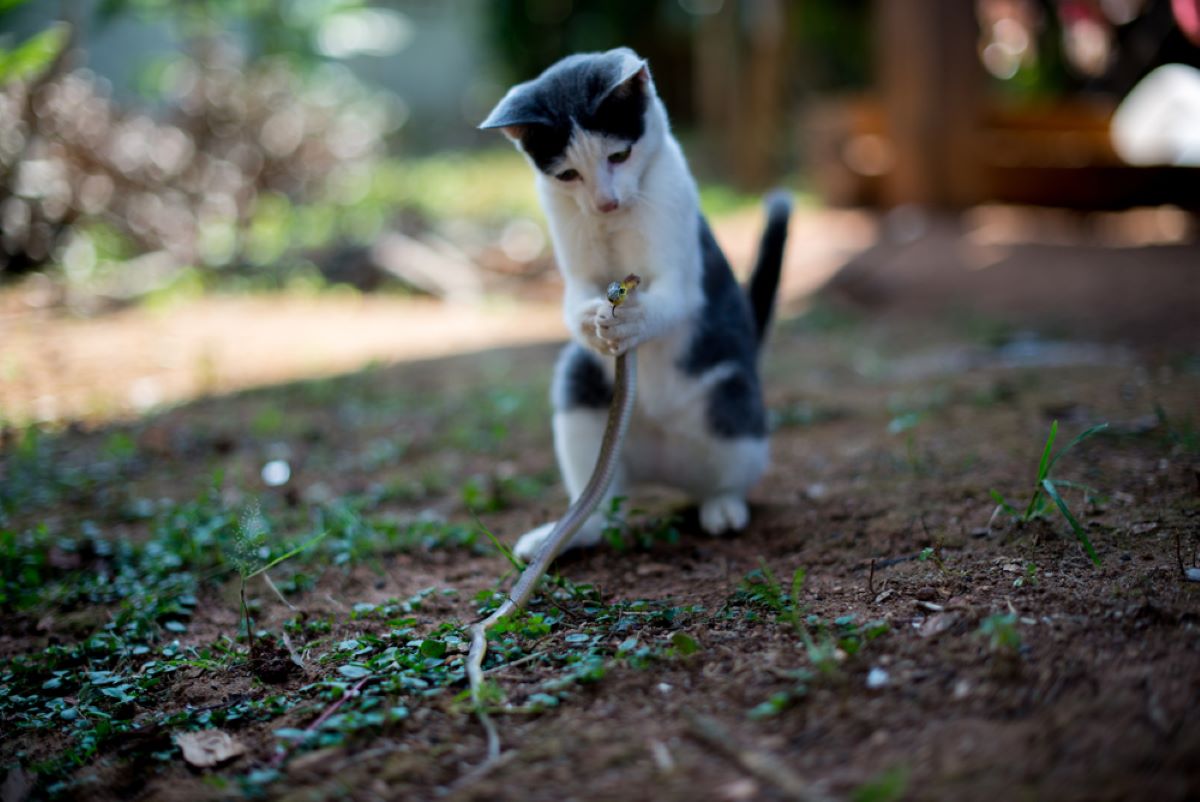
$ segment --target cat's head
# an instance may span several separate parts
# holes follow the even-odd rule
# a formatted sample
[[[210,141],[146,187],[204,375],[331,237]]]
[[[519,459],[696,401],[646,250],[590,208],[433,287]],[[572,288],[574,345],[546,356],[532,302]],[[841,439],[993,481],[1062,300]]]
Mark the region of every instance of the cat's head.
[[[548,190],[571,196],[587,214],[609,214],[636,204],[641,178],[656,150],[664,126],[646,62],[626,47],[599,53],[578,54],[562,59],[533,80],[513,87],[479,127],[502,129],[544,177]]]

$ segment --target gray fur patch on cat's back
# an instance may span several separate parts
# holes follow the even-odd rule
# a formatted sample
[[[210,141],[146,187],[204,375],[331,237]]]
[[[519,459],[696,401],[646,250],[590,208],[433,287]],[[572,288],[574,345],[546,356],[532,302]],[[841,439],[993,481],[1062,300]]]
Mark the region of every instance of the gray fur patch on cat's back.
[[[644,61],[628,48],[619,48],[605,52],[577,54],[564,58],[547,69],[536,79],[513,87],[480,126],[481,128],[522,127],[521,147],[544,172],[562,155],[569,142],[575,125],[587,130],[625,140],[632,143],[640,139],[645,129],[645,114],[648,98],[644,87],[630,87],[631,91],[615,91],[645,67]]]
[[[565,346],[561,352],[555,367],[551,395],[552,404],[555,411],[568,411],[576,409],[607,409],[612,402],[613,388],[598,357],[573,341]]]
[[[699,233],[703,265],[704,306],[698,318],[689,347],[680,367],[691,376],[699,376],[719,366],[732,372],[714,385],[707,399],[707,420],[713,432],[723,437],[766,436],[766,416],[757,369],[758,345],[750,305],[702,216],[699,221]]]

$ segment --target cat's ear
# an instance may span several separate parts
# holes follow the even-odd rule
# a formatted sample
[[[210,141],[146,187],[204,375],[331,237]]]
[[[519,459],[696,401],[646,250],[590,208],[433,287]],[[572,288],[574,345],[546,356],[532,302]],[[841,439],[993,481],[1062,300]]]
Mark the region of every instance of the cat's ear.
[[[511,89],[478,127],[482,129],[500,129],[507,137],[515,142],[520,142],[530,125],[545,124],[545,120],[535,109],[529,94],[530,90],[527,84],[521,84]]]
[[[619,48],[608,52],[618,60],[618,70],[615,78],[608,88],[603,97],[630,95],[643,90],[650,82],[650,75],[647,62],[629,48]]]

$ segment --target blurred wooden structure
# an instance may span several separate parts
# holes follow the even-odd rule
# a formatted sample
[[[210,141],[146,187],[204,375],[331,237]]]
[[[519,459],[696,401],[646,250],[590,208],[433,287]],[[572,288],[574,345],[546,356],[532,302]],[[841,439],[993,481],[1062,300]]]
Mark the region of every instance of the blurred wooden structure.
[[[694,71],[696,110],[703,131],[710,132],[705,159],[740,187],[757,189],[773,184],[784,117],[785,72],[787,63],[787,9],[784,0],[754,0],[721,4],[719,10],[699,17],[694,43],[695,53]]]
[[[1136,167],[1125,164],[1112,149],[1108,127],[1115,106],[1103,101],[1063,100],[1041,105],[1010,106],[987,94],[987,77],[976,52],[978,32],[973,3],[962,0],[875,0],[873,15],[877,46],[877,94],[824,102],[809,115],[809,161],[819,191],[832,203],[893,206],[907,203],[956,209],[983,202],[1007,202],[1091,209],[1109,209],[1169,203],[1200,210],[1200,168]]]

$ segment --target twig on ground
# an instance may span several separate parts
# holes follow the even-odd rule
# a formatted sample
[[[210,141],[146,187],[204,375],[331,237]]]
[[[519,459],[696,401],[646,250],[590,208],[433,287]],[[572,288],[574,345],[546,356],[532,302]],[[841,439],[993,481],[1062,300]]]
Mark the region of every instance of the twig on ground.
[[[713,719],[693,712],[687,712],[690,725],[690,733],[698,740],[735,763],[746,772],[780,790],[789,798],[803,802],[832,802],[832,798],[817,789],[796,774],[778,758],[767,752],[750,750],[737,744],[732,735]]]
[[[286,630],[281,630],[282,641],[293,663],[300,668],[304,669],[305,665],[302,657],[295,648]]]
[[[343,703],[349,699],[356,697],[364,686],[376,676],[368,675],[357,682],[354,687],[345,693],[331,704],[315,719],[304,729],[305,737],[309,733],[314,731],[337,711]],[[278,768],[284,761],[292,749],[286,747],[277,752],[271,763],[271,768]]]
[[[288,601],[283,594],[270,577],[268,573],[264,571],[261,575],[264,581],[282,603],[292,612],[297,612],[297,608]]]
[[[518,666],[544,656],[545,652],[534,652],[516,660],[491,667],[482,673],[489,675],[502,672],[504,670]]]
[[[868,583],[868,589],[870,597],[873,599],[876,596],[873,582],[874,578],[876,563],[875,557],[870,560]]]
[[[1187,572],[1184,563],[1182,553],[1182,538],[1178,527],[1175,527],[1174,539],[1177,562],[1181,577],[1187,578]]]

